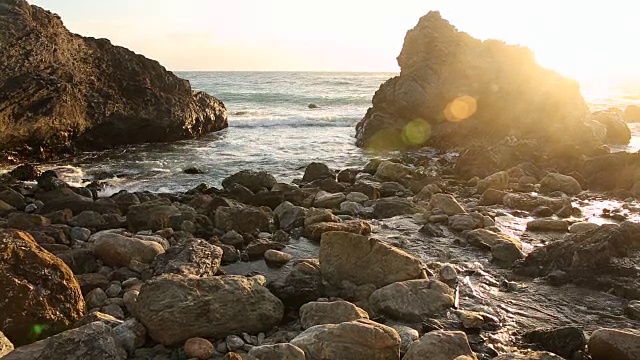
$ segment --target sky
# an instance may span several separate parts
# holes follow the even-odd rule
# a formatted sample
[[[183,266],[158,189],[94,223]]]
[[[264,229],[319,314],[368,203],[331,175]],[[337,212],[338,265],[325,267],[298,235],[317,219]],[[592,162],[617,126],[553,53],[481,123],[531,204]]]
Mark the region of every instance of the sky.
[[[530,47],[541,64],[578,80],[600,80],[624,76],[640,77],[640,27],[637,22],[640,4],[631,0],[553,0],[394,0],[324,0],[320,2],[298,0],[30,0],[34,4],[59,14],[70,30],[86,36],[103,37],[160,62],[170,70],[319,71],[399,71],[396,58],[401,49],[406,31],[414,27],[420,17],[431,10],[439,10],[443,16],[459,29],[479,39],[494,38]]]

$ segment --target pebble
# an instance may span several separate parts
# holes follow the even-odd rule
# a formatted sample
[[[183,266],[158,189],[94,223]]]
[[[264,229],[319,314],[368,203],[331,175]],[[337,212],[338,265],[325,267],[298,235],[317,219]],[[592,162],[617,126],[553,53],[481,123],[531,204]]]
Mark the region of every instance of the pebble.
[[[455,268],[455,267],[450,264],[445,264],[440,270],[439,275],[440,273],[440,278],[445,282],[451,282],[456,280],[458,276],[457,272]]]
[[[264,258],[266,262],[274,264],[281,265],[285,264],[291,260],[293,255],[276,250],[270,249],[264,253]]]
[[[92,232],[88,229],[80,227],[73,227],[70,232],[70,236],[73,241],[81,241],[86,242],[89,238]]]
[[[205,360],[211,358],[215,353],[215,349],[212,343],[207,340],[203,338],[190,338],[185,342],[184,347],[185,352],[187,356],[201,360]]]
[[[28,213],[32,213],[36,211],[38,209],[37,205],[33,204],[29,204],[25,207],[24,212]]]

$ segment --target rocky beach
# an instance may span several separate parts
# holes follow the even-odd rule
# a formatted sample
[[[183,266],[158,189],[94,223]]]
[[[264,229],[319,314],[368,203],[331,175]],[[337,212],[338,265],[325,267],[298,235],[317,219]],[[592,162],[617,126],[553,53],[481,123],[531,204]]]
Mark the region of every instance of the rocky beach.
[[[355,143],[371,156],[360,166],[310,161],[300,168],[281,170],[294,175],[288,181],[251,166],[224,177],[215,177],[183,191],[118,190],[107,193],[101,178],[73,185],[44,161],[130,144],[166,142],[199,137],[226,128],[228,112],[222,101],[197,90],[155,62],[104,41],[70,34],[56,15],[20,0],[0,0],[0,150],[8,171],[0,175],[0,357],[4,360],[50,359],[141,360],[360,360],[489,360],[639,360],[640,351],[640,153],[611,151],[633,139],[629,124],[640,122],[638,106],[591,112],[576,82],[538,65],[528,49],[493,40],[480,41],[458,30],[436,12],[427,13],[407,35],[398,62],[402,71],[379,87],[365,116],[355,126]]]

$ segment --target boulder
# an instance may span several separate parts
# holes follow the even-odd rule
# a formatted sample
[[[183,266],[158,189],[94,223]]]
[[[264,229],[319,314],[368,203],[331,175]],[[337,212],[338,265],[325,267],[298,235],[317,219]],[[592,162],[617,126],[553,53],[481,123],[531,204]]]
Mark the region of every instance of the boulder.
[[[304,259],[295,262],[290,271],[283,279],[279,279],[268,284],[270,290],[289,307],[298,308],[304,304],[324,296],[325,290],[319,263],[317,259]]]
[[[28,214],[19,212],[10,214],[7,219],[7,227],[20,230],[30,230],[35,228],[48,226],[52,223],[48,218],[35,214]]]
[[[625,110],[623,116],[625,121],[629,123],[634,122],[640,122],[640,106],[636,105],[628,105]]]
[[[70,269],[63,261],[40,247],[29,234],[13,230],[0,230],[0,295],[0,318],[4,320],[0,324],[0,329],[17,347],[58,333],[67,329],[86,312],[85,305],[79,285]]]
[[[331,360],[345,359],[356,360],[399,360],[400,340],[399,335],[393,328],[367,320],[358,320],[339,324],[328,324],[311,327],[293,339],[291,343],[304,351],[307,359],[312,360],[316,359]]]
[[[285,201],[280,204],[274,211],[274,220],[280,229],[288,231],[296,227],[300,227],[304,225],[304,221],[306,213],[306,209],[302,207],[293,205],[291,202]]]
[[[477,229],[483,226],[482,222],[479,218],[472,216],[468,214],[459,214],[448,217],[448,225],[451,230],[461,232],[461,231]]]
[[[371,228],[368,222],[361,220],[351,220],[353,221],[339,222],[325,222],[315,223],[305,227],[304,232],[305,237],[311,240],[317,241],[321,240],[322,235],[328,232],[343,232],[362,235],[366,235],[371,233]]]
[[[70,330],[26,346],[20,347],[2,359],[5,360],[59,359],[72,360],[98,359],[103,360],[123,360],[127,359],[127,353],[116,338],[111,327],[101,322],[94,322],[89,324]]]
[[[538,143],[538,151],[552,145],[570,148],[593,149],[601,144],[586,123],[589,111],[576,81],[570,80],[553,71],[540,67],[536,62],[533,52],[520,46],[512,46],[496,40],[481,41],[459,31],[436,12],[428,12],[406,36],[403,48],[397,59],[401,70],[400,74],[384,83],[373,97],[373,105],[356,126],[357,146],[371,148],[410,148],[428,146],[442,149],[467,148],[475,142],[491,145],[507,137]]]
[[[175,275],[167,275],[149,281],[141,288],[134,310],[135,317],[143,323],[154,340],[165,345],[177,345],[193,337],[219,338],[244,332],[253,334],[269,330],[282,321],[284,310],[283,303],[263,286],[264,278],[257,277],[249,278],[241,276],[223,276],[199,278],[186,278]]]
[[[581,329],[574,327],[560,327],[562,328],[544,329],[538,329],[525,333],[523,336],[524,341],[535,346],[538,350],[545,350],[558,355],[566,359],[571,359],[576,352],[585,350],[587,344],[587,340],[585,334]]]
[[[505,171],[501,171],[496,173],[495,173],[486,177],[478,182],[477,189],[477,193],[483,194],[486,191],[490,189],[499,190],[504,190],[508,187],[509,183],[509,174]]]
[[[280,250],[284,249],[286,245],[275,241],[271,241],[266,239],[257,239],[252,241],[247,245],[246,252],[250,260],[256,260],[264,257],[264,254],[269,250]]]
[[[186,276],[195,276],[199,277],[214,276],[218,271],[221,264],[223,253],[222,249],[207,242],[201,239],[192,239],[181,245],[171,247],[165,252],[159,254],[155,257],[151,266],[156,276],[171,273]]]
[[[532,211],[537,208],[542,206],[550,208],[554,211],[558,211],[568,204],[570,205],[570,201],[565,201],[564,199],[552,198],[532,194],[516,193],[506,193],[503,198],[503,204],[509,208],[527,211]]]
[[[365,236],[342,232],[327,232],[322,235],[320,250],[320,264],[322,275],[326,281],[335,285],[340,285],[342,281],[347,280],[357,285],[373,284],[377,287],[382,287],[400,281],[424,278],[424,264],[418,259],[402,251],[375,239],[370,239]]]
[[[312,182],[316,180],[320,180],[329,178],[330,179],[335,179],[337,174],[333,171],[326,165],[322,163],[314,162],[308,165],[305,169],[304,175],[302,179],[302,183],[308,183]]]
[[[310,302],[305,304],[301,307],[299,312],[300,316],[300,323],[304,330],[317,325],[330,324],[336,324],[353,321],[361,319],[369,319],[368,313],[366,311],[347,301],[339,300],[340,301],[324,302]]]
[[[548,275],[558,270],[566,273],[568,279],[592,287],[599,287],[609,290],[612,286],[622,295],[633,298],[639,296],[637,272],[631,271],[624,261],[629,261],[640,252],[640,242],[637,234],[640,233],[640,224],[625,222],[620,225],[610,224],[603,225],[596,229],[584,233],[570,234],[560,241],[555,241],[535,249],[520,263],[513,269],[516,274],[536,277]],[[607,275],[608,280],[599,278],[600,275]]]
[[[606,130],[605,143],[610,144],[620,144],[624,145],[629,144],[631,137],[631,132],[622,115],[616,112],[608,111],[598,111],[592,114],[592,119],[606,126]]]
[[[598,228],[599,226],[600,225],[594,223],[588,222],[578,222],[569,226],[569,232],[573,234],[578,233],[582,233],[590,231]]]
[[[405,183],[413,177],[415,170],[408,166],[398,163],[385,160],[379,164],[375,173],[376,177],[384,181],[394,181],[400,183]]]
[[[93,229],[103,229],[107,224],[103,216],[99,213],[92,211],[84,211],[79,214],[75,216],[70,220],[69,225],[76,227],[79,227]]]
[[[277,184],[277,180],[270,174],[264,171],[243,170],[226,178],[222,181],[222,185],[225,189],[229,189],[233,184],[237,184],[241,185],[255,193],[262,189],[270,190]]]
[[[70,250],[58,251],[52,251],[55,255],[63,261],[72,271],[75,275],[82,274],[91,273],[96,271],[98,267],[94,253],[89,249],[68,249]]]
[[[540,182],[540,186],[541,191],[547,193],[551,193],[556,191],[560,191],[566,194],[571,196],[576,195],[582,191],[581,185],[576,179],[570,176],[557,173],[548,173]]]
[[[543,219],[535,219],[527,222],[526,226],[527,230],[532,231],[538,231],[561,232],[567,232],[569,228],[568,221],[549,218],[545,218]]]
[[[438,314],[454,305],[453,291],[448,285],[436,280],[431,280],[421,279],[419,280],[411,280],[393,283],[374,291],[369,298],[369,302],[374,310],[378,313],[383,314],[395,319],[410,322],[420,322]]]
[[[281,343],[277,344],[252,347],[248,354],[258,360],[305,360],[305,353],[299,348],[294,345],[287,343]]]
[[[156,242],[130,237],[106,231],[93,234],[90,239],[93,243],[93,250],[97,257],[107,265],[124,267],[129,266],[132,260],[147,264],[151,264],[156,256],[165,252],[163,246]]]
[[[434,360],[453,360],[460,356],[465,356],[473,360],[475,360],[476,356],[471,349],[465,333],[458,331],[433,331],[426,334],[412,344],[403,359],[406,360],[421,360],[425,359]]]
[[[402,215],[414,214],[420,212],[419,208],[409,200],[400,198],[383,198],[376,201],[373,207],[373,211],[376,218],[382,219]]]
[[[433,194],[431,198],[428,206],[429,210],[438,209],[442,210],[445,214],[450,216],[452,215],[463,214],[467,212],[464,209],[451,194]]]
[[[313,206],[320,208],[339,208],[340,204],[345,201],[346,197],[343,193],[335,193],[331,194],[323,191],[319,191],[316,195],[313,202]]]
[[[264,252],[264,258],[267,263],[274,265],[279,266],[283,265],[287,263],[292,259],[292,255],[284,252],[272,249],[269,249]]]
[[[76,150],[99,150],[127,144],[173,141],[197,137],[227,127],[227,111],[223,103],[206,93],[193,91],[188,81],[179,78],[158,63],[123,47],[113,45],[106,39],[79,36],[68,31],[59,16],[21,0],[3,2],[3,25],[0,36],[3,40],[0,50],[0,83],[4,84],[4,90],[0,96],[0,124],[3,130],[0,140],[0,151],[15,151],[20,155],[48,158],[58,157]],[[55,44],[56,51],[51,51],[51,44]]]
[[[180,211],[167,200],[163,198],[162,200],[158,200],[130,206],[126,217],[129,230],[136,232],[143,230],[147,230],[158,231],[170,227],[169,220],[171,216],[179,215]]]
[[[610,359],[623,360],[633,360],[640,359],[640,332],[636,331],[631,331],[612,329],[598,329],[592,333],[588,343],[588,348],[593,360],[606,360]]]
[[[215,213],[215,227],[221,230],[226,231],[236,230],[239,233],[256,233],[269,230],[269,225],[271,221],[271,215],[262,209],[246,206],[248,207],[219,207]]]
[[[27,204],[25,197],[21,194],[14,190],[9,188],[0,192],[0,200],[11,206],[20,210],[25,208]]]
[[[27,163],[19,165],[10,171],[9,170],[9,174],[15,179],[19,181],[35,181],[39,176],[41,172],[36,165]]]

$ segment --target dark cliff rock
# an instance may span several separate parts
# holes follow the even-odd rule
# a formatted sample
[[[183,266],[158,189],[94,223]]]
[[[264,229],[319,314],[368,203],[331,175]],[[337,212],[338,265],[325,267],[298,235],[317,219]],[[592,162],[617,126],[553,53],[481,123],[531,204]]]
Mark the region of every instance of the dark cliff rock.
[[[121,145],[150,142],[165,142],[197,137],[227,127],[227,110],[221,101],[202,92],[194,92],[188,81],[179,78],[155,61],[121,47],[112,45],[108,40],[83,37],[69,32],[57,15],[21,0],[0,0],[0,152],[36,158],[54,158],[80,150],[97,150]]]
[[[402,73],[384,83],[373,97],[373,106],[356,126],[358,146],[376,148],[403,148],[427,146],[446,149],[455,148],[466,148],[475,143],[490,144],[505,138],[534,141],[540,145],[561,144],[593,150],[601,145],[588,122],[590,115],[577,83],[538,65],[532,52],[526,48],[508,45],[496,40],[481,41],[459,31],[436,12],[430,12],[406,35],[403,48],[397,59]]]

